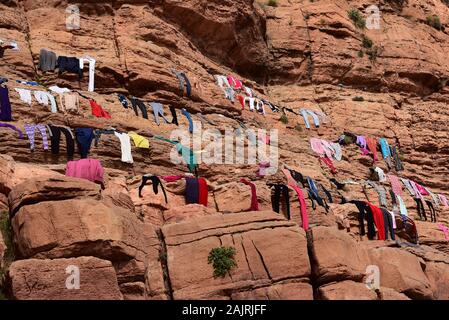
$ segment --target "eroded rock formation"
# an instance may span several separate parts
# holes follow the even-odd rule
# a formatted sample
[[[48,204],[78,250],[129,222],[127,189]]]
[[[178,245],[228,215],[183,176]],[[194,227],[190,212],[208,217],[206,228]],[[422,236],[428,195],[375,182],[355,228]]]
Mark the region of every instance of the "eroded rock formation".
[[[382,16],[380,30],[356,29],[347,12],[351,9],[366,10],[370,1],[279,0],[274,8],[263,0],[137,1],[79,1],[81,29],[66,30],[66,8],[72,1],[11,0],[0,4],[0,39],[17,42],[19,51],[6,50],[0,64],[0,77],[7,77],[14,120],[10,123],[21,128],[26,123],[50,123],[72,127],[113,128],[123,131],[133,131],[147,137],[168,136],[177,126],[136,117],[132,109],[124,109],[116,97],[118,93],[164,104],[186,109],[194,116],[200,112],[214,124],[204,122],[203,129],[237,129],[241,120],[249,129],[278,129],[280,165],[286,164],[326,186],[335,200],[327,214],[321,206],[315,209],[307,202],[311,231],[302,230],[298,198],[291,193],[291,221],[271,211],[271,192],[266,182],[286,182],[281,172],[263,179],[256,177],[257,165],[199,164],[199,175],[207,179],[209,186],[208,206],[186,204],[183,183],[166,183],[168,203],[148,185],[139,198],[138,191],[141,174],[174,175],[186,172],[185,164],[173,164],[170,159],[172,146],[150,138],[150,150],[133,148],[134,165],[121,162],[120,142],[112,135],[102,135],[98,145],[91,148],[90,157],[99,159],[105,169],[104,189],[89,181],[65,177],[66,146],[63,138],[59,156],[43,150],[41,137],[37,134],[35,151],[31,152],[27,138],[19,139],[15,131],[0,127],[0,210],[9,213],[16,259],[9,267],[7,282],[2,283],[11,299],[253,299],[449,299],[449,246],[443,232],[432,222],[416,221],[421,244],[416,247],[390,241],[370,241],[360,235],[357,208],[350,204],[339,204],[342,196],[380,204],[376,192],[353,185],[338,191],[328,179],[366,181],[373,162],[354,145],[343,147],[343,160],[335,163],[338,171],[334,177],[320,162],[308,143],[312,136],[334,141],[344,130],[367,136],[382,137],[399,146],[405,170],[399,175],[418,181],[438,193],[448,194],[449,156],[448,61],[447,57],[449,8],[440,0],[406,0],[402,6],[387,0],[378,1]],[[260,97],[292,109],[308,108],[324,112],[329,119],[318,128],[305,129],[302,117],[287,112],[288,124],[279,121],[280,114],[267,110],[266,116],[242,108],[238,102],[231,103],[216,84],[214,74],[235,74]],[[34,88],[14,82],[18,79],[39,81],[41,90],[55,84],[75,90],[93,99],[112,115],[112,119],[93,118],[87,99],[82,98],[80,115],[54,114],[34,100],[31,106],[20,100],[13,88]],[[37,67],[41,47],[63,55],[96,57],[95,92],[87,92],[87,71],[80,82],[75,74],[42,73]],[[235,246],[237,267],[223,278],[215,278],[206,257],[212,248],[223,245]],[[192,97],[181,96],[172,68],[186,72],[192,84]],[[81,290],[66,290],[67,266],[76,265],[81,269]],[[381,274],[380,289],[376,292],[365,286],[367,266],[378,265]],[[260,212],[250,212],[250,188],[239,182],[243,177],[256,183]],[[448,226],[448,209],[437,207],[438,222]],[[439,16],[441,28],[430,27],[425,21],[429,15]],[[408,195],[403,198],[413,218],[415,201]],[[5,247],[0,233],[0,268]],[[180,128],[188,128],[187,118],[179,116]],[[364,36],[372,40],[372,48],[363,47]],[[375,164],[388,172],[386,164],[381,160]]]

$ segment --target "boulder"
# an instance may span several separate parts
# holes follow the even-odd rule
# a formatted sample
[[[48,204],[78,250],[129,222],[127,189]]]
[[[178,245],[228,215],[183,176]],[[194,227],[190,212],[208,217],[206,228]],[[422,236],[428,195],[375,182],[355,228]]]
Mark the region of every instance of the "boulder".
[[[366,249],[360,245],[346,233],[339,230],[333,227],[317,227],[312,229],[311,258],[313,262],[313,272],[319,284],[337,281],[348,280],[360,281],[365,276],[366,268],[369,264],[369,257]]]
[[[274,284],[267,287],[257,288],[251,290],[233,293],[231,295],[231,300],[313,300],[313,292],[312,287],[309,283],[297,282],[287,282],[285,283]]]
[[[87,180],[62,176],[57,177],[47,176],[37,176],[39,177],[29,179],[15,187],[9,194],[9,200],[10,212],[13,216],[20,208],[29,204],[33,204],[41,202],[81,198],[87,198],[100,199],[100,186]]]
[[[8,278],[12,298],[19,300],[122,300],[122,295],[120,292],[114,268],[109,261],[104,260],[93,257],[77,257],[79,258],[47,260],[49,259],[33,259],[21,260],[13,262],[9,269]],[[73,266],[79,270],[79,289],[76,288],[76,281],[72,280],[77,274]]]
[[[432,291],[435,299],[442,300],[449,300],[449,264],[445,263],[428,262],[426,264],[426,268],[425,272],[430,282]]]
[[[380,290],[381,295],[381,300],[411,300],[404,294],[400,293],[395,290],[391,289],[392,288],[381,287]]]
[[[370,250],[369,253],[371,264],[379,267],[380,271],[380,282],[381,286],[391,288],[399,292],[404,294],[413,299],[432,299],[433,295],[430,282],[423,270],[424,263],[422,260],[410,253],[400,249],[384,247]]]
[[[289,279],[295,282],[309,283],[310,269],[310,264],[307,252],[307,243],[305,233],[295,223],[287,221],[275,213],[262,211],[221,215],[193,218],[187,221],[163,226],[162,231],[167,249],[167,262],[174,299],[204,299],[215,298],[230,299],[235,292],[236,296],[243,298],[260,295],[272,295],[271,286],[278,284],[278,296],[285,297],[294,285],[279,285],[281,280]],[[211,249],[222,246],[233,246],[236,250],[235,260],[238,266],[231,270],[229,274],[221,278],[213,278],[213,267],[208,262],[208,256]],[[308,285],[301,285],[304,289],[301,297],[312,297],[312,288]],[[250,293],[246,295],[240,292],[253,288],[264,287],[255,293]]]
[[[146,251],[146,243],[143,234],[143,225],[134,214],[124,208],[108,206],[101,202],[91,199],[73,199],[57,201],[45,202],[24,206],[20,209],[12,220],[12,225],[19,254],[25,258],[44,258],[51,259],[87,255],[115,261],[129,260],[136,258],[143,262]]]
[[[196,204],[190,204],[183,206],[177,207],[164,211],[163,214],[165,223],[177,223],[194,218],[198,217],[207,216],[214,214],[216,214],[216,211],[208,208],[202,205]]]
[[[349,280],[344,281],[335,283],[331,283],[323,286],[320,286],[318,290],[322,300],[377,300],[378,297],[375,291],[371,290],[363,283],[356,282]]]

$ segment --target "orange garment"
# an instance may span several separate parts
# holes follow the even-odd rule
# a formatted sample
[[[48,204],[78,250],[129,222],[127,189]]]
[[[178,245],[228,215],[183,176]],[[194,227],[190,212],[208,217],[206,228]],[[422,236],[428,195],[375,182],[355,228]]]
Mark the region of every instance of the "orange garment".
[[[374,161],[378,161],[377,144],[377,140],[369,137],[370,138],[366,138],[367,146],[369,151],[372,153]]]

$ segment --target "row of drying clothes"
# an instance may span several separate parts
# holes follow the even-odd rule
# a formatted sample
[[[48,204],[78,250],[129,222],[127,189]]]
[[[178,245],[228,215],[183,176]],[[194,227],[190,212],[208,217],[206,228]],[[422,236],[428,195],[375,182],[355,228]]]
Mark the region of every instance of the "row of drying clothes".
[[[359,217],[360,235],[367,235],[369,240],[374,240],[376,235],[378,240],[389,240],[387,239],[395,240],[395,230],[398,229],[396,216],[394,212],[390,211],[385,208],[380,208],[366,201],[354,200],[346,202],[356,205],[359,211]],[[416,227],[413,221],[404,215],[400,215],[400,219],[404,230],[407,226],[411,226],[411,231],[407,233],[413,235],[412,239],[414,243],[418,243],[418,235]],[[367,223],[368,232],[365,231],[365,220]]]
[[[79,128],[73,129],[63,125],[26,123],[24,126],[25,135],[22,130],[11,124],[0,122],[0,128],[7,128],[16,131],[21,139],[27,136],[30,143],[30,150],[35,151],[36,133],[40,134],[42,138],[43,150],[50,150],[49,139],[50,141],[52,154],[59,155],[60,148],[61,136],[64,135],[66,139],[66,143],[67,157],[69,160],[73,159],[75,152],[75,145],[77,145],[81,158],[87,158],[91,148],[92,142],[95,141],[95,146],[98,146],[101,135],[107,134],[111,134],[118,138],[121,144],[122,162],[129,163],[133,163],[133,159],[131,151],[131,139],[134,143],[135,147],[140,148],[149,149],[150,144],[148,139],[134,132],[121,132],[114,129],[105,129]]]
[[[448,201],[445,195],[433,193],[429,188],[423,186],[415,181],[404,178],[400,178],[394,175],[388,174],[384,181],[382,176],[381,182],[386,181],[387,177],[391,185],[390,194],[392,204],[398,209],[402,215],[408,216],[407,210],[403,198],[404,197],[402,184],[403,184],[416,202],[419,218],[427,221],[426,211],[424,208],[424,202],[426,203],[430,213],[430,218],[432,222],[437,222],[437,216],[435,207],[443,206],[447,208],[449,207]],[[387,207],[387,191],[385,187],[373,181],[366,181],[365,186],[373,187],[379,196],[379,202],[382,207]],[[428,195],[428,199],[424,197]]]
[[[285,166],[282,170],[287,179],[287,184],[281,183],[272,183],[268,182],[267,185],[271,190],[271,198],[272,208],[274,212],[280,213],[282,207],[284,208],[283,212],[286,218],[290,220],[291,218],[290,199],[290,191],[293,190],[297,195],[300,209],[301,221],[301,225],[307,231],[309,227],[309,222],[306,201],[306,196],[304,191],[306,191],[312,207],[314,211],[318,205],[324,207],[327,213],[329,209],[329,203],[333,203],[333,199],[331,193],[323,185],[316,182],[311,178],[303,176],[301,173]],[[248,211],[259,211],[259,204],[257,194],[257,188],[254,183],[245,179],[241,179],[240,182],[250,187],[251,195],[251,202]]]
[[[75,57],[61,56],[57,56],[53,51],[42,49],[40,51],[38,68],[44,72],[53,71],[57,68],[60,74],[65,72],[70,73],[77,74],[80,80],[82,79],[84,66],[85,63],[89,63],[89,74],[88,91],[92,92],[94,91],[94,87],[95,67],[96,61],[93,57],[86,55],[79,58]]]
[[[160,177],[152,174],[147,174],[142,176],[141,183],[139,187],[139,197],[143,197],[142,192],[145,186],[150,182],[151,182],[153,189],[154,194],[158,194],[160,185],[160,187],[164,196],[165,202],[168,203],[167,194],[161,179],[168,183],[178,184],[175,189],[179,188],[184,189],[185,197],[187,204],[199,204],[203,205],[207,207],[208,203],[208,185],[206,179],[202,178],[194,177],[190,175],[164,176]]]
[[[92,98],[89,98],[77,92],[73,92],[69,89],[56,86],[52,86],[48,88],[52,93],[47,91],[22,88],[14,88],[18,95],[21,101],[31,106],[33,102],[33,97],[40,104],[51,108],[51,112],[55,113],[59,111],[65,113],[76,114],[80,114],[80,95],[88,100],[91,108],[92,116],[110,119],[111,117],[109,113]],[[12,109],[10,101],[9,88],[5,85],[0,85],[0,121],[12,121]],[[20,83],[36,86],[39,84],[32,82],[20,82]],[[53,95],[54,94],[58,94],[58,99]]]
[[[148,106],[153,110],[154,120],[157,125],[160,125],[160,117],[168,124],[174,124],[179,126],[178,117],[176,108],[170,105],[169,108],[171,115],[171,120],[167,119],[164,111],[164,107],[161,103],[155,102],[151,102],[147,103],[142,100],[138,98],[133,96],[128,99],[122,94],[118,94],[118,98],[120,102],[125,109],[128,109],[132,107],[136,116],[139,116],[139,112],[144,119],[149,119],[148,110]],[[181,113],[187,120],[189,124],[189,132],[193,133],[194,128],[193,119],[192,115],[184,108],[182,108]],[[201,121],[203,125],[207,123],[211,125],[215,124],[209,120],[204,116],[200,113],[195,114]]]
[[[311,129],[310,118],[311,117],[315,126],[316,127],[320,127],[321,123],[328,123],[328,117],[321,111],[308,109],[304,108],[300,109],[298,114],[294,109],[284,107],[280,107],[264,99],[258,98],[253,90],[243,85],[242,82],[231,75],[227,76],[221,75],[215,75],[218,86],[220,86],[225,93],[225,97],[234,102],[236,96],[241,105],[243,110],[248,106],[250,111],[256,111],[266,116],[265,106],[268,106],[272,112],[282,112],[284,115],[288,112],[298,115],[302,115],[306,129]],[[241,94],[236,95],[236,92],[240,92]]]
[[[274,112],[278,112],[282,109],[280,107],[264,99],[258,98],[253,90],[247,86],[243,85],[242,81],[238,79],[232,75],[224,76],[226,75],[214,75],[218,85],[223,91],[226,99],[227,99],[234,103],[236,99],[239,101],[242,106],[242,111],[248,105],[250,111],[256,111],[264,115],[266,114],[265,110],[265,106],[267,106]]]
[[[378,151],[379,146],[381,151],[382,156],[386,163],[389,169],[395,168],[397,172],[404,170],[402,162],[399,155],[399,151],[397,146],[390,146],[386,138],[382,138],[378,139],[354,134],[349,132],[344,132],[338,139],[338,143],[342,145],[346,145],[355,143],[359,146],[363,155],[371,155],[375,163],[379,160]]]

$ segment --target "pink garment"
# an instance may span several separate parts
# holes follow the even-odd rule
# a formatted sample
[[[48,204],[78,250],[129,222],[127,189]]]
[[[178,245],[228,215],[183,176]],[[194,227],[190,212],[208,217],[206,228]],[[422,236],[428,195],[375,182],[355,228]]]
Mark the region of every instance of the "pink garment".
[[[285,169],[282,169],[283,172],[287,179],[287,184],[290,185],[297,185],[297,182],[296,181],[292,176],[289,170]]]
[[[230,85],[233,89],[241,89],[243,86],[242,82],[234,77],[235,76],[229,75],[227,78]]]
[[[270,139],[269,135],[265,134],[266,135],[262,136],[259,137],[261,141],[265,143],[267,145],[271,144],[270,143]]]
[[[321,156],[324,156],[326,153],[326,151],[320,139],[315,138],[311,138],[310,141],[312,150],[317,153]]]
[[[326,157],[330,159],[332,158],[335,152],[332,146],[329,142],[325,140],[321,140],[321,143],[325,150]]]
[[[393,193],[402,197],[403,196],[403,192],[402,185],[400,182],[398,177],[394,175],[387,175],[390,181]]]
[[[76,161],[68,161],[66,167],[66,176],[79,178],[88,180],[94,182],[103,182],[103,178],[104,170],[99,160],[87,158],[88,159],[83,159]]]
[[[449,207],[448,201],[446,197],[444,195],[440,194],[438,195],[441,202],[446,208]]]
[[[262,177],[266,176],[266,170],[271,166],[269,162],[264,161],[259,164],[259,168],[257,172],[256,173],[257,177]]]
[[[423,197],[417,185],[418,184],[411,180],[410,179],[410,183],[413,189],[415,194],[415,198],[419,198],[422,199]]]
[[[164,176],[162,177],[161,177],[164,181],[169,182],[175,182],[184,178],[184,176]]]
[[[421,195],[425,196],[430,195],[426,189],[421,185],[415,182],[416,186],[419,191]]]
[[[301,216],[302,222],[302,227],[306,232],[309,228],[308,214],[307,212],[306,203],[303,192],[299,186],[295,183],[294,185],[290,184],[288,185],[296,191],[300,205]]]
[[[448,227],[444,226],[446,225],[439,224],[438,227],[439,225],[440,230],[444,233],[445,237],[446,240],[449,241],[449,235],[448,237],[449,231]]]

